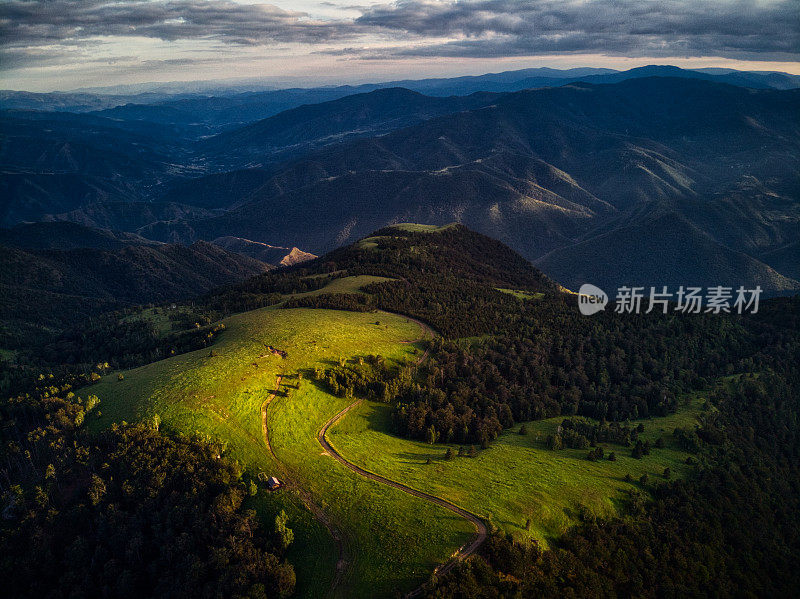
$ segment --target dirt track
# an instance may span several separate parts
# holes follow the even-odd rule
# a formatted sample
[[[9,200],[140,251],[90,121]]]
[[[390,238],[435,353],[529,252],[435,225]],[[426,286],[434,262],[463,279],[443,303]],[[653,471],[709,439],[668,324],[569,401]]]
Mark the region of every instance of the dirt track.
[[[454,558],[435,569],[434,573],[443,574],[452,569],[458,562],[476,551],[486,538],[487,530],[482,520],[473,514],[443,499],[407,486],[403,484],[370,472],[346,460],[327,440],[326,435],[330,427],[364,401],[358,399],[327,421],[318,433],[318,441],[328,454],[350,470],[361,476],[392,487],[449,510],[470,521],[476,529],[475,537],[466,545],[459,548]],[[267,447],[281,470],[280,474],[286,478],[284,484],[299,496],[303,502],[314,515],[329,531],[337,547],[338,556],[335,574],[330,586],[329,595],[333,595],[351,562],[350,554],[344,533],[339,529],[306,491],[293,483],[291,475],[278,459],[270,442],[268,423],[268,406],[277,394],[283,376],[278,376],[275,390],[263,402],[261,408],[262,432]],[[415,323],[428,335],[434,337],[435,333],[429,326],[420,321],[401,314],[397,315]],[[405,595],[408,599],[418,596],[423,590],[422,586]],[[428,348],[417,361],[417,365],[421,364],[430,353]]]
[[[351,410],[362,403],[361,399],[355,401],[326,422],[318,433],[318,440],[324,450],[343,465],[360,476],[382,483],[449,510],[470,521],[476,529],[476,534],[470,543],[459,548],[456,556],[445,564],[436,568],[434,573],[443,574],[452,569],[458,562],[475,552],[487,537],[487,528],[480,518],[448,501],[430,494],[418,490],[398,482],[368,471],[350,462],[339,453],[328,441],[326,436],[330,427],[341,419]],[[417,324],[427,333],[434,337],[435,333],[427,324],[410,317],[400,315]],[[422,586],[405,595],[408,599],[418,596],[423,590]],[[421,364],[427,357],[430,352],[427,348],[416,364]]]
[[[357,400],[331,418],[318,433],[318,441],[329,454],[346,467],[363,477],[385,484],[409,494],[445,508],[463,517],[471,522],[476,530],[476,535],[470,543],[459,548],[457,556],[446,564],[437,568],[435,572],[439,574],[445,573],[454,567],[456,563],[474,552],[487,537],[487,529],[482,520],[473,514],[445,500],[368,471],[346,460],[328,441],[326,437],[329,428],[343,417],[351,410],[361,404],[364,400]],[[422,587],[410,593],[406,597],[413,597],[421,593]]]
[[[337,547],[337,559],[336,570],[329,589],[329,596],[333,596],[334,591],[340,582],[346,570],[347,566],[351,561],[349,550],[343,533],[332,521],[328,516],[314,501],[312,496],[304,489],[294,483],[293,478],[285,466],[278,458],[271,444],[268,426],[268,407],[277,394],[283,377],[280,374],[277,378],[275,390],[263,401],[261,408],[261,416],[263,437],[269,451],[279,468],[283,485],[292,490],[301,500],[306,507],[311,511],[315,518],[327,528]]]

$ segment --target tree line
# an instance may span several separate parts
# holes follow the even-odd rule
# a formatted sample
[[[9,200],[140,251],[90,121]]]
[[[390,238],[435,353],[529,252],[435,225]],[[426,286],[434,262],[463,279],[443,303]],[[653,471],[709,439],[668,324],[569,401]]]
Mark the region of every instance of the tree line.
[[[196,439],[166,437],[157,430],[157,423],[119,426],[92,437],[85,432],[85,423],[99,407],[96,398],[81,399],[69,393],[61,397],[17,397],[0,403],[0,445],[3,457],[0,468],[0,572],[7,597],[187,597],[247,597],[251,598],[288,597],[295,589],[295,572],[285,558],[286,517],[277,522],[274,534],[264,529],[244,503],[256,482],[247,485],[239,465],[224,456],[221,445]]]

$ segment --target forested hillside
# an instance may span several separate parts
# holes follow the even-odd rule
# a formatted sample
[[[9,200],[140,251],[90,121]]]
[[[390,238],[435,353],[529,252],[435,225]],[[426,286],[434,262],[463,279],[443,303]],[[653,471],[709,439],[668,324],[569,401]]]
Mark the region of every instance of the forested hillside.
[[[127,241],[115,250],[86,247],[69,249],[22,249],[0,246],[0,287],[2,294],[0,305],[0,319],[3,347],[15,349],[26,348],[35,339],[40,343],[42,338],[110,310],[138,304],[185,300],[219,286],[236,282],[265,271],[269,268],[266,264],[249,257],[227,251],[213,244],[202,242],[188,247],[179,245],[131,243]],[[32,236],[26,236],[29,244],[33,242]]]
[[[83,331],[74,329],[36,355],[41,369],[59,365],[58,375],[24,387],[28,394],[3,403],[4,449],[13,457],[5,472],[3,542],[9,547],[1,566],[9,570],[35,550],[25,539],[34,535],[49,552],[46,577],[33,565],[20,570],[19,579],[37,589],[70,588],[88,575],[70,556],[102,552],[106,587],[167,596],[177,583],[187,592],[279,596],[305,584],[285,562],[286,521],[275,504],[262,505],[258,524],[242,507],[247,492],[261,493],[256,474],[266,458],[295,460],[285,475],[303,482],[303,505],[319,505],[336,497],[336,509],[314,507],[316,519],[339,513],[348,551],[370,556],[353,570],[366,581],[388,568],[377,556],[385,552],[358,522],[379,514],[393,525],[398,504],[370,486],[375,503],[353,521],[347,499],[356,482],[341,483],[342,469],[324,452],[318,457],[317,432],[285,406],[322,425],[331,413],[339,419],[363,399],[388,410],[386,421],[369,421],[371,438],[392,444],[421,442],[435,457],[416,465],[441,486],[445,464],[458,464],[477,479],[489,475],[477,466],[508,449],[508,434],[521,439],[520,451],[559,456],[564,485],[594,494],[602,492],[568,470],[567,461],[604,466],[624,459],[628,474],[614,478],[613,510],[600,513],[583,503],[569,514],[570,528],[540,544],[526,534],[519,504],[510,503],[517,525],[483,520],[490,534],[475,555],[430,580],[420,592],[429,597],[648,596],[709,595],[788,596],[799,584],[793,558],[800,548],[798,446],[800,335],[800,304],[795,297],[764,301],[757,313],[579,314],[576,299],[507,246],[460,226],[397,225],[306,263],[263,274],[194,299],[180,317],[158,312],[111,315]],[[331,341],[314,349],[320,335],[338,335],[347,321],[340,310],[359,313],[359,334],[395,335],[394,351],[408,356],[397,363],[375,353],[330,359],[341,348]],[[166,411],[185,408],[192,428],[209,419],[209,430],[235,441],[230,450],[244,459],[244,473],[214,455],[216,445],[173,437],[143,405]],[[260,408],[263,398],[250,390],[263,371],[272,390],[276,371],[281,373],[269,400],[279,402],[280,429]],[[197,335],[147,336],[166,319],[197,322]],[[437,332],[422,355],[402,327],[415,328],[414,317]],[[112,511],[138,545],[120,544],[101,535]],[[247,398],[249,408],[219,421],[215,396]],[[664,418],[680,415],[700,395],[696,424],[657,429]],[[110,375],[111,370],[198,348],[176,367],[172,360]],[[528,440],[524,427],[555,417],[559,422],[546,439]],[[146,426],[113,427],[107,414],[139,414]],[[180,537],[183,560],[164,562],[155,547],[172,547]],[[260,338],[278,330],[292,343],[289,354]],[[189,474],[180,481],[161,475],[164,458]],[[291,329],[301,317],[305,323],[338,323],[323,331]],[[238,333],[217,325],[219,317],[264,307],[232,318]],[[145,515],[136,500],[139,488],[151,489],[144,506],[159,507]],[[152,518],[174,518],[180,522],[163,535]],[[250,344],[257,353],[240,364],[231,361]],[[272,457],[249,431],[263,428]],[[303,544],[296,554],[305,569],[313,551]],[[155,569],[172,582],[155,584],[144,568]],[[296,516],[296,534],[310,534],[308,520]],[[420,575],[405,574],[398,588],[410,589]],[[467,480],[449,490],[466,502]],[[87,522],[81,530],[65,520],[66,512]],[[105,343],[107,331],[119,330],[122,343]],[[212,529],[197,534],[198,517],[213,522]],[[366,597],[358,578],[343,586]],[[334,440],[346,457],[346,428]],[[391,569],[410,568],[393,552]],[[325,357],[309,366],[304,360],[322,349]],[[99,405],[91,397],[94,379],[103,398]],[[379,443],[367,451],[386,461]],[[527,488],[510,473],[506,484]],[[271,324],[265,333],[255,325],[261,319]],[[188,559],[197,573],[186,579]],[[403,451],[401,460],[416,460],[415,454]],[[311,437],[290,442],[302,430]],[[207,561],[223,552],[225,561]],[[213,369],[223,359],[224,374]],[[641,464],[645,474],[629,474]],[[183,573],[173,581],[171,567]],[[218,376],[233,376],[222,386]]]

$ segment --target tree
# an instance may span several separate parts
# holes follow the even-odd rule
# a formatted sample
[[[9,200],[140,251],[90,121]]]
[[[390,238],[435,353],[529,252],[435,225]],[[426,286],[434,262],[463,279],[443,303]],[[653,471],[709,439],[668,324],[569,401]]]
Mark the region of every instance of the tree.
[[[97,506],[100,502],[106,493],[106,485],[102,478],[93,473],[88,491],[89,500],[93,506]]]
[[[598,446],[594,449],[590,451],[586,458],[592,461],[598,461],[602,459],[604,455],[604,451],[603,448]]]
[[[438,434],[435,427],[432,424],[428,429],[426,433],[426,440],[428,444],[434,444],[438,439]]]
[[[288,528],[287,524],[288,522],[288,517],[284,510],[281,510],[275,520],[275,531],[280,545],[285,551],[291,545],[294,539],[294,534],[292,529]]]

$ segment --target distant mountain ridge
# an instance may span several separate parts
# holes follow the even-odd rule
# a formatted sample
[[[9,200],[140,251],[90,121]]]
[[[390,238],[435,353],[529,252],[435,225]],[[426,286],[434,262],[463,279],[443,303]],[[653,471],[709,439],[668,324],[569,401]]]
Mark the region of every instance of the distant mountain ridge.
[[[790,275],[793,244],[800,238],[800,90],[758,89],[746,80],[720,84],[720,78],[745,77],[741,72],[699,72],[654,66],[621,73],[591,72],[571,73],[580,78],[623,80],[615,83],[589,83],[560,77],[558,87],[447,97],[426,96],[406,89],[383,89],[304,106],[197,141],[185,128],[192,123],[157,124],[140,118],[59,113],[6,113],[0,137],[0,226],[38,220],[73,221],[92,227],[127,231],[155,241],[185,244],[231,237],[319,254],[392,223],[410,221],[437,224],[458,221],[505,242],[531,260],[541,260],[552,277],[565,281],[590,276],[579,267],[583,250],[591,262],[591,240],[611,248],[633,243],[638,262],[604,271],[608,287],[658,272],[654,236],[691,246],[677,273],[689,280],[728,275],[739,267],[746,281],[763,280],[777,291],[794,288],[797,278]],[[522,81],[513,72],[476,78],[502,84]],[[206,100],[187,96],[179,101],[197,108]],[[167,120],[181,118],[171,104],[163,115]]]
[[[157,113],[142,107],[159,106],[176,111],[185,119],[193,112],[208,112],[211,119],[204,117],[205,122],[224,122],[237,107],[240,115],[248,115],[254,121],[303,104],[316,103],[383,88],[400,87],[435,96],[464,95],[481,91],[499,92],[518,91],[529,88],[550,86],[581,80],[597,83],[609,83],[636,76],[674,76],[678,72],[686,76],[704,77],[708,80],[762,89],[788,89],[800,87],[800,76],[777,72],[739,71],[732,69],[681,69],[667,65],[650,65],[622,71],[604,68],[575,68],[569,69],[531,68],[479,75],[421,79],[410,79],[353,85],[258,90],[258,83],[251,83],[252,90],[243,90],[241,85],[206,85],[204,89],[179,90],[180,86],[166,91],[156,90],[133,92],[112,88],[67,92],[40,93],[0,89],[0,109],[59,110],[72,112],[109,111],[105,116],[133,117],[137,115],[148,121]]]
[[[10,229],[0,229],[0,246],[13,247],[28,250],[67,250],[80,249],[115,250],[132,245],[141,245],[156,246],[162,243],[146,239],[133,233],[114,231],[106,229],[94,229],[75,223],[67,221],[54,223],[33,223],[18,225]]]
[[[643,225],[649,214],[641,208],[677,213],[689,229],[664,228],[665,242],[692,239],[695,250],[714,253],[719,275],[728,277],[735,263],[743,268],[742,281],[760,281],[777,290],[796,288],[796,280],[778,275],[759,259],[760,254],[799,238],[800,210],[797,203],[800,141],[800,91],[750,90],[703,80],[650,77],[603,85],[581,84],[502,95],[487,106],[443,116],[382,135],[324,148],[274,170],[260,172],[264,184],[237,197],[226,190],[232,209],[214,218],[148,225],[139,232],[149,238],[187,241],[233,235],[285,245],[295,244],[319,254],[386,224],[407,221],[441,224],[455,220],[497,238],[534,261],[551,252],[543,266],[555,280],[574,281],[573,260],[556,259],[561,248],[591,248],[589,240],[596,235],[627,235],[632,230],[646,236],[660,233]],[[687,279],[707,279],[715,273],[700,266],[705,257],[687,252],[681,273]],[[604,273],[605,285],[624,284],[631,272]],[[658,256],[639,253],[640,259],[652,264],[651,275],[657,273]],[[213,181],[198,179],[198,193],[208,193]],[[195,196],[190,183],[183,188],[187,197]],[[750,261],[733,257],[744,250]]]

